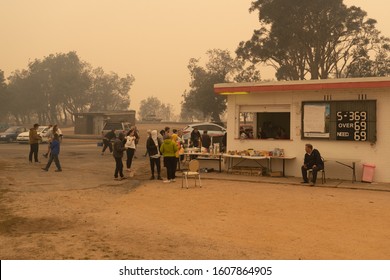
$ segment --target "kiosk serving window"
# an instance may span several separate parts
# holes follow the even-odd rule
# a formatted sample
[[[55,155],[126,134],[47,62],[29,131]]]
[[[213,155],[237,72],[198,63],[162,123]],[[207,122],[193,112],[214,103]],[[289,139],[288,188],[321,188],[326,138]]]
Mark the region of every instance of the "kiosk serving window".
[[[290,129],[291,120],[290,105],[264,105],[252,106],[249,105],[240,107],[239,126],[239,132],[237,136],[240,138],[257,139],[290,139],[290,135],[291,127]]]
[[[349,101],[323,101],[319,102],[315,101],[311,102],[310,101],[302,103],[302,138],[320,138],[332,140],[363,141],[376,142],[376,100],[351,100]]]

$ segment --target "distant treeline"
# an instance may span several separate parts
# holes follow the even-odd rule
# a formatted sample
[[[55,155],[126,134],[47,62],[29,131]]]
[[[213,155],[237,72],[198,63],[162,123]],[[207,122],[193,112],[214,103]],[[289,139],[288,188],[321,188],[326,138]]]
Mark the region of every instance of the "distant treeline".
[[[130,102],[129,92],[135,79],[131,74],[121,78],[115,73],[105,73],[102,68],[93,68],[87,63],[79,59],[78,55],[74,51],[67,53],[52,54],[42,59],[36,59],[28,64],[28,68],[13,72],[6,83],[3,71],[0,71],[0,121],[20,124],[36,122],[45,124],[50,123],[66,124],[74,121],[73,113],[93,111],[120,110],[128,109]]]

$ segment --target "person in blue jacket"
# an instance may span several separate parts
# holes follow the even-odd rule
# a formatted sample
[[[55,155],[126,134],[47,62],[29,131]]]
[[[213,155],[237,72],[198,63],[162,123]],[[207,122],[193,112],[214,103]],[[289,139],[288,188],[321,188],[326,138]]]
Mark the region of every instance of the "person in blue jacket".
[[[61,172],[62,170],[59,160],[60,147],[60,143],[59,136],[56,132],[53,137],[53,139],[50,144],[50,151],[51,151],[49,159],[47,164],[45,168],[41,168],[45,171],[48,171],[52,162],[54,161],[57,168],[58,169],[54,171],[57,172]]]

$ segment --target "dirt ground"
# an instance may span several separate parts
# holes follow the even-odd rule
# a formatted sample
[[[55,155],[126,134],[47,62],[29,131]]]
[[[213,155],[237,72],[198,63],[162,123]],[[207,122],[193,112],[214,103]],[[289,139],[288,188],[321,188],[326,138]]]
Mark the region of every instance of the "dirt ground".
[[[54,163],[48,173],[41,171],[46,161],[41,157],[41,164],[29,164],[27,158],[29,145],[9,144],[0,144],[0,259],[7,259],[236,259],[390,259],[390,193],[369,191],[277,184],[238,182],[225,180],[222,172],[219,180],[202,179],[203,187],[182,189],[180,178],[176,183],[165,184],[158,180],[151,181],[148,160],[144,156],[143,140],[134,160],[135,177],[120,181],[113,181],[114,161],[110,155],[101,156],[95,140],[74,140],[65,138],[62,144],[60,158],[63,168],[63,173],[56,173]],[[143,137],[148,126],[140,126]],[[40,145],[40,155],[47,146]]]

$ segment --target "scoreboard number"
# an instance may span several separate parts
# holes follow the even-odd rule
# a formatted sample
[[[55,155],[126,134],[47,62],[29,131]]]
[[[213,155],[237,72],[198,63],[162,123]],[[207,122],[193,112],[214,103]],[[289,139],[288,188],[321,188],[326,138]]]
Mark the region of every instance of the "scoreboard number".
[[[339,140],[367,141],[367,111],[337,111],[336,115],[337,117],[336,139]]]

